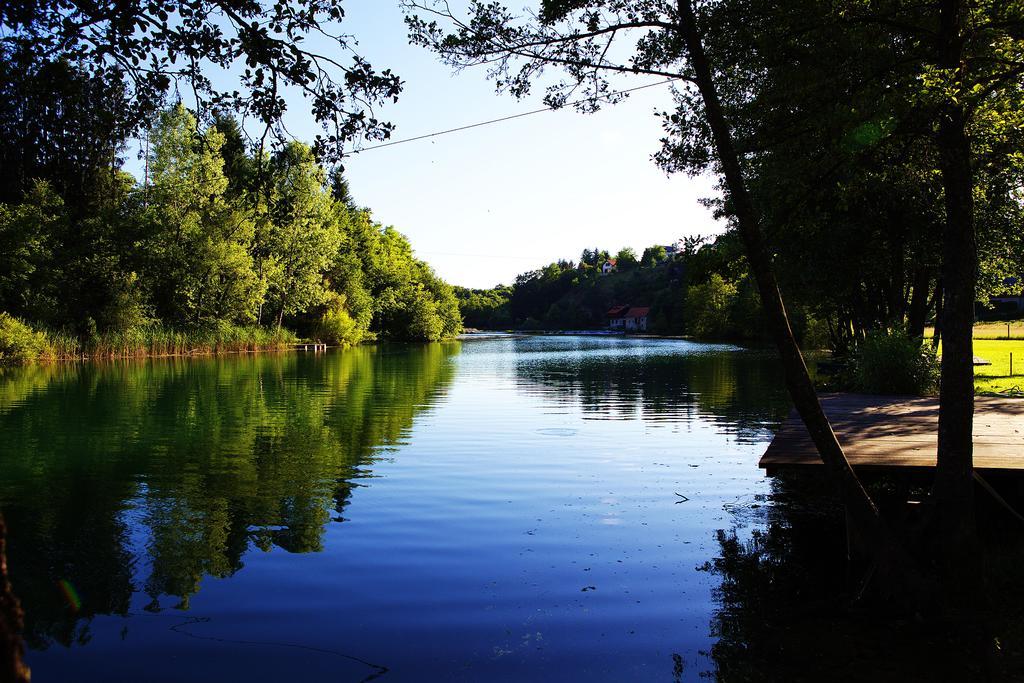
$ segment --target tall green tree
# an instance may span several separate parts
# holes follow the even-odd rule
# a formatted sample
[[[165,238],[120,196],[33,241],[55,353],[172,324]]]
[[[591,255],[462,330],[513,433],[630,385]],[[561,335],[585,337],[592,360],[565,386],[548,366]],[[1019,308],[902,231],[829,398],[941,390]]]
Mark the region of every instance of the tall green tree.
[[[293,142],[285,146],[275,157],[272,166],[273,187],[270,208],[270,230],[268,246],[273,266],[269,280],[269,301],[280,328],[284,317],[323,304],[328,291],[325,276],[344,238],[333,207],[334,200],[325,184],[325,175],[308,146]]]
[[[253,221],[227,197],[228,182],[220,152],[225,138],[214,127],[200,133],[195,117],[180,104],[162,114],[151,135],[152,150],[149,165],[152,178],[152,203],[149,208],[149,221],[152,226],[146,247],[150,257],[152,297],[160,317],[183,324],[199,325],[219,320],[241,322],[253,320],[263,292],[248,249],[253,237]]]

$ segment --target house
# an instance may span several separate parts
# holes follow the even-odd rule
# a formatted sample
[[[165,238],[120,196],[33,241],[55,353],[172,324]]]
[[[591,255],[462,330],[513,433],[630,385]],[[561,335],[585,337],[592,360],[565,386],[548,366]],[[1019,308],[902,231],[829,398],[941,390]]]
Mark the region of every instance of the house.
[[[616,305],[607,311],[606,316],[608,319],[608,325],[610,329],[617,329],[621,330],[625,329],[625,315],[628,311],[630,307],[627,305]]]
[[[676,255],[681,253],[680,243],[678,242],[669,245],[664,245],[663,247],[668,258],[670,259]]]
[[[624,324],[626,331],[647,331],[647,326],[650,307],[632,307],[625,313],[624,320]]]
[[[612,307],[606,314],[609,320],[609,329],[628,331],[647,331],[647,326],[650,307],[635,307],[624,305],[618,305]]]
[[[602,264],[601,269],[602,275],[607,275],[616,270],[616,259],[612,258],[606,261]]]

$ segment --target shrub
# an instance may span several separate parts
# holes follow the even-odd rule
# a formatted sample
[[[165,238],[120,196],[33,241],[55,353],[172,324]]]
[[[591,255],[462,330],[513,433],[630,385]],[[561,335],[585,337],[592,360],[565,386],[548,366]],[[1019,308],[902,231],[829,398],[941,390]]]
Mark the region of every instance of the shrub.
[[[416,341],[438,341],[444,336],[444,322],[438,313],[437,306],[433,301],[424,297],[418,297],[413,299],[409,307],[408,339]]]
[[[315,329],[315,335],[321,341],[331,344],[342,346],[358,344],[362,339],[364,335],[357,322],[349,313],[346,306],[346,299],[344,295],[335,295],[329,303],[327,309],[318,322]]]
[[[881,330],[870,333],[858,345],[854,353],[850,370],[851,384],[855,390],[868,393],[921,395],[934,392],[938,385],[939,365],[935,351],[920,338],[910,337],[905,330],[897,329],[890,331]]]
[[[19,365],[33,362],[41,358],[52,355],[45,335],[34,330],[23,322],[4,312],[0,312],[0,365]]]

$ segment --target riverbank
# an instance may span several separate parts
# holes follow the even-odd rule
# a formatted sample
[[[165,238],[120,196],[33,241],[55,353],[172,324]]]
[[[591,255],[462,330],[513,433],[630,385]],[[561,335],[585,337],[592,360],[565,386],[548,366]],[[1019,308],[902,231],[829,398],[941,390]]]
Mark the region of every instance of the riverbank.
[[[510,335],[566,336],[584,336],[617,337],[652,339],[669,339],[695,341],[712,341],[710,340],[702,340],[686,335],[666,335],[645,333],[630,333],[619,330],[595,329],[560,330],[542,329],[488,329],[466,328],[459,337],[488,336],[499,334]]]
[[[974,355],[989,362],[989,364],[975,366],[975,393],[980,394],[991,394],[1012,395],[1024,397],[1024,339],[989,339],[976,337],[974,341]]]
[[[0,366],[16,366],[41,362],[211,355],[285,350],[300,342],[299,338],[290,330],[221,324],[207,329],[187,330],[176,330],[157,325],[131,329],[125,332],[107,332],[84,340],[75,335],[60,331],[36,330],[25,323],[6,314],[0,314]]]

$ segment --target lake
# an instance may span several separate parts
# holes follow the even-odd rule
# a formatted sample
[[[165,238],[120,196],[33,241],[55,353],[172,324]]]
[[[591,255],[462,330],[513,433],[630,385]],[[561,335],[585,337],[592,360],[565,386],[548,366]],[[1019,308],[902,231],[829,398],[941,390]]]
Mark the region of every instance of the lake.
[[[26,611],[28,658],[34,681],[421,680],[697,681],[717,671],[712,651],[721,636],[722,574],[708,569],[722,553],[724,534],[743,540],[763,527],[773,488],[756,463],[788,408],[780,370],[771,353],[678,340],[590,336],[494,336],[440,344],[368,346],[319,354],[272,354],[26,367],[0,375],[0,505],[8,520],[11,579]]]

